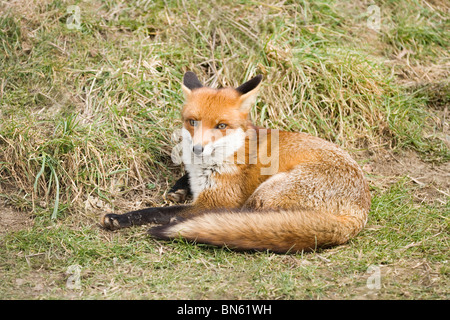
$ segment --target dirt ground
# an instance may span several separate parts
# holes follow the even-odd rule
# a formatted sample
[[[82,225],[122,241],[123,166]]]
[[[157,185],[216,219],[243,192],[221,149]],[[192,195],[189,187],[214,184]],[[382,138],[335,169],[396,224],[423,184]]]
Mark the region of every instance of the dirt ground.
[[[5,202],[0,202],[0,211],[2,212],[0,215],[0,236],[8,232],[21,230],[26,228],[32,225],[32,218],[29,213],[18,211],[13,209],[5,204]]]
[[[415,197],[421,202],[432,202],[437,201],[443,204],[447,202],[450,195],[450,162],[439,164],[423,161],[415,151],[405,151],[394,154],[392,151],[382,150],[369,157],[365,157],[370,160],[363,165],[363,170],[370,175],[368,182],[379,187],[387,187],[402,177],[406,177],[416,184],[420,186],[416,192]]]

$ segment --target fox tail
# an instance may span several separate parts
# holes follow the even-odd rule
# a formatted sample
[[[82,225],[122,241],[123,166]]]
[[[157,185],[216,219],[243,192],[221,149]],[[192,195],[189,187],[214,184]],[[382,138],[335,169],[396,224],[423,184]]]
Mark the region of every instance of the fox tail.
[[[345,243],[362,230],[366,222],[367,214],[364,210],[358,209],[349,210],[340,215],[336,215],[326,211],[299,209],[300,210],[258,211],[217,211],[204,213],[200,215],[180,220],[161,226],[155,227],[149,230],[150,235],[156,238],[165,240],[183,238],[189,241],[227,247],[234,250],[253,250],[262,251],[269,250],[274,252],[285,253],[314,250],[321,247],[327,247]]]

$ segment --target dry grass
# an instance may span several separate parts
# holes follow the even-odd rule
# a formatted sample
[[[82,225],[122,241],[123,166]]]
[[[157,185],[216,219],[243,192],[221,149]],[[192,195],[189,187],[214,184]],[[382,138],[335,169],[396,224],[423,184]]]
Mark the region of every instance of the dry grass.
[[[178,120],[178,112],[180,105],[179,80],[186,69],[195,70],[205,83],[212,86],[236,85],[258,72],[265,75],[262,97],[252,115],[260,125],[309,132],[336,142],[349,149],[387,144],[391,147],[407,145],[423,151],[433,151],[437,158],[448,157],[436,137],[430,147],[431,138],[424,139],[424,99],[405,92],[387,76],[385,66],[368,58],[366,51],[355,49],[360,40],[345,35],[357,25],[361,25],[360,18],[349,21],[344,9],[363,12],[363,7],[344,8],[339,4],[318,3],[306,5],[259,4],[251,14],[241,14],[255,7],[253,3],[218,2],[206,7],[200,3],[180,1],[181,6],[150,2],[128,3],[121,2],[99,3],[95,2],[81,6],[81,30],[69,30],[65,24],[70,15],[64,2],[53,1],[17,2],[4,3],[4,9],[8,14],[2,19],[3,46],[6,50],[2,79],[2,124],[1,140],[3,156],[0,174],[9,191],[21,192],[14,200],[26,208],[39,209],[54,208],[52,217],[56,217],[58,211],[79,207],[94,194],[110,203],[123,195],[123,191],[136,191],[147,197],[156,191],[146,188],[159,186],[169,173],[170,135]],[[394,45],[383,47],[396,49],[401,39],[394,38]],[[383,33],[376,43],[381,42],[392,33]],[[17,106],[27,106],[18,112]]]
[[[34,227],[6,232],[1,244],[7,248],[0,265],[9,282],[14,282],[11,266],[15,263],[24,275],[3,297],[30,297],[22,288],[44,281],[46,290],[31,290],[31,296],[46,297],[62,296],[79,297],[65,289],[59,273],[70,264],[78,263],[85,267],[85,296],[101,298],[103,289],[108,288],[107,297],[137,297],[149,289],[155,298],[204,298],[219,297],[240,298],[351,298],[350,287],[365,277],[367,265],[387,262],[386,270],[395,273],[420,263],[431,273],[430,288],[424,291],[424,298],[448,294],[445,280],[448,275],[440,243],[448,243],[448,201],[440,192],[428,202],[416,204],[408,192],[420,195],[426,188],[409,179],[398,179],[406,173],[398,170],[387,180],[376,175],[387,171],[369,171],[375,202],[371,224],[384,227],[368,230],[361,240],[326,254],[287,258],[268,254],[241,255],[218,249],[204,251],[185,244],[154,243],[142,236],[144,229],[126,231],[123,235],[104,233],[94,225],[103,211],[121,211],[166,204],[164,193],[181,171],[171,162],[172,132],[180,126],[179,112],[182,102],[179,83],[185,70],[194,70],[205,84],[213,86],[236,86],[259,72],[265,76],[260,97],[252,114],[257,124],[286,130],[305,131],[336,142],[357,155],[362,165],[375,165],[379,151],[417,152],[421,162],[441,163],[445,171],[449,158],[448,138],[449,64],[448,4],[444,1],[381,1],[381,29],[379,33],[367,28],[367,4],[364,0],[351,3],[336,1],[295,2],[287,1],[172,1],[102,1],[80,2],[81,24],[79,30],[66,27],[72,15],[66,10],[71,3],[62,0],[26,1],[1,2],[0,36],[0,194],[9,205],[34,217]],[[419,285],[408,294],[389,285],[381,295],[392,298],[421,296]],[[395,218],[388,215],[389,211],[397,210],[403,200],[408,203],[399,212],[404,239],[395,238]],[[190,292],[188,288],[203,275],[203,266],[207,271],[202,287]],[[147,280],[138,290],[139,274],[156,277],[154,282]],[[421,217],[415,225],[413,217],[422,211],[430,213],[436,220]],[[41,269],[45,281],[25,276]],[[448,194],[448,185],[426,184]],[[377,246],[399,251],[392,255],[377,251]],[[227,294],[225,287],[231,282],[237,289]],[[358,263],[359,252],[364,252],[368,258]],[[403,252],[415,253],[413,261],[408,260]],[[438,249],[431,249],[423,239],[429,239]],[[419,244],[404,251],[399,250],[412,243]],[[184,276],[186,267],[194,275]],[[300,286],[304,277],[312,280]],[[315,270],[327,280],[314,276]],[[337,266],[329,271],[329,261]],[[237,276],[226,282],[237,269]]]

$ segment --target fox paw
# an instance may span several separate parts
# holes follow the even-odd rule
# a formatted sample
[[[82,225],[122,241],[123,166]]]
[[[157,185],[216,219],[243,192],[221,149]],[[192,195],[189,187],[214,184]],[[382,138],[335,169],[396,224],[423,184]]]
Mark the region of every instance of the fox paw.
[[[120,221],[119,223],[120,215],[114,214],[104,214],[106,215],[102,216],[100,223],[101,224],[103,228],[110,230],[116,230],[121,228]]]
[[[179,189],[173,192],[169,192],[167,195],[167,199],[173,202],[174,202],[178,203],[183,202],[186,200],[188,193],[189,192],[185,189]]]

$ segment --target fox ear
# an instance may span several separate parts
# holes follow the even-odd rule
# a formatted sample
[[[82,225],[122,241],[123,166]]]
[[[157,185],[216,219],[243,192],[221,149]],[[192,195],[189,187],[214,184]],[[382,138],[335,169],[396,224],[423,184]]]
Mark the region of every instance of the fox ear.
[[[203,86],[195,74],[194,72],[189,71],[187,72],[186,72],[183,78],[183,80],[182,89],[186,98],[190,96],[191,93],[194,89],[203,87]]]
[[[241,93],[240,102],[240,109],[242,112],[246,112],[248,113],[253,105],[256,99],[260,84],[262,79],[262,75],[258,75],[235,89],[240,93]]]

